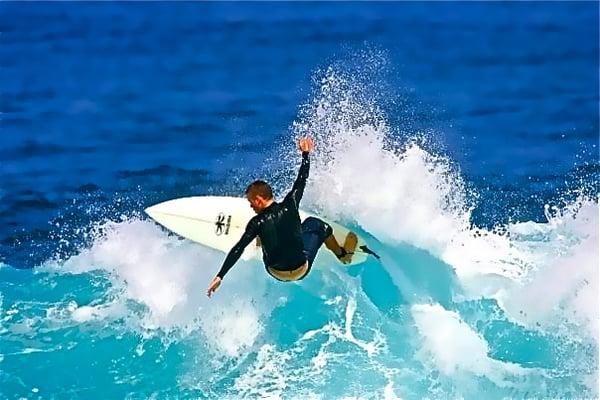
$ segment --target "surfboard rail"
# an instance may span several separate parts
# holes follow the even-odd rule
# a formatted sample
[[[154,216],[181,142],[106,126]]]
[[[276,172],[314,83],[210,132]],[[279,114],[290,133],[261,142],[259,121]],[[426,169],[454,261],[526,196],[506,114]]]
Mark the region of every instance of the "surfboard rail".
[[[144,210],[147,215],[162,226],[182,237],[210,248],[227,253],[237,242],[243,233],[248,222],[255,214],[245,198],[222,196],[194,196],[173,199],[150,206]],[[299,214],[302,221],[309,217],[316,217],[330,224],[339,243],[343,243],[350,230],[345,226],[312,213],[300,210]],[[358,236],[357,246],[351,262],[347,266],[359,264],[366,261],[369,255],[378,256],[370,250],[362,237]],[[243,259],[261,258],[262,253],[258,239],[254,245],[247,246],[242,256]],[[322,245],[318,257],[325,253],[334,258],[336,257]]]

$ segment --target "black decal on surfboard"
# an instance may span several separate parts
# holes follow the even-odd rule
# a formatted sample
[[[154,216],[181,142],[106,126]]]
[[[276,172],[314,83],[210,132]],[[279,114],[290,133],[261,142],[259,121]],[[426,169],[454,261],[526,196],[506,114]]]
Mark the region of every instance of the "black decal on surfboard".
[[[219,213],[217,217],[217,221],[215,223],[216,228],[215,231],[216,235],[219,236],[223,234],[227,235],[229,234],[229,230],[231,223],[231,215],[227,216],[227,220],[225,223],[225,216],[223,213]]]
[[[225,229],[225,234],[228,235],[230,226],[231,224],[231,215],[229,215],[227,219],[226,230]]]
[[[225,226],[224,219],[225,221],[225,217],[223,213],[219,213],[217,217],[217,221],[215,222],[216,228],[215,232],[217,236],[221,235],[223,232],[223,227]]]

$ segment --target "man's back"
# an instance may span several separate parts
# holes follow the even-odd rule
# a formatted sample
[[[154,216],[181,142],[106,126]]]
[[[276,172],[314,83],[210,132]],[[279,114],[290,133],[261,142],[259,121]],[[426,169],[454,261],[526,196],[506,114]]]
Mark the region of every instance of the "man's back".
[[[265,266],[284,271],[296,269],[306,261],[303,250],[303,246],[301,228],[301,223],[298,211],[291,197],[287,197],[282,203],[273,203],[258,215],[253,218],[258,226],[258,233],[261,242]]]
[[[302,152],[302,163],[297,177],[291,190],[281,203],[273,202],[248,222],[244,233],[238,242],[228,254],[217,276],[222,279],[240,257],[245,247],[253,241],[258,235],[261,239],[265,266],[284,271],[291,271],[306,262],[306,258],[304,254],[300,221],[298,210],[309,173],[310,166],[309,155],[307,151]]]

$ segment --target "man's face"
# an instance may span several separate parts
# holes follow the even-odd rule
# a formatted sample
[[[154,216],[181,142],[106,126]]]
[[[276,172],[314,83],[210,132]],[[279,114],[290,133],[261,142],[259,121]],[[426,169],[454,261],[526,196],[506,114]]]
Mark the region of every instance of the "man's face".
[[[261,212],[264,208],[264,199],[260,196],[259,195],[251,197],[252,196],[248,195],[246,197],[249,202],[251,207],[257,214]]]

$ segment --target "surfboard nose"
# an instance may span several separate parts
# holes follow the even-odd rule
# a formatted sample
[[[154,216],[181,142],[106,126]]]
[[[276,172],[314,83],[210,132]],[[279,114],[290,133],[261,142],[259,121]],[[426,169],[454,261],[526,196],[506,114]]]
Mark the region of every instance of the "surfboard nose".
[[[155,206],[157,205],[153,205],[153,206],[148,207],[143,210],[146,214],[152,218],[154,218],[155,214]]]

